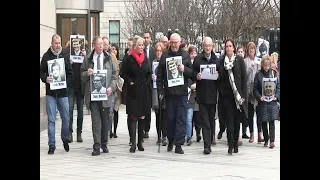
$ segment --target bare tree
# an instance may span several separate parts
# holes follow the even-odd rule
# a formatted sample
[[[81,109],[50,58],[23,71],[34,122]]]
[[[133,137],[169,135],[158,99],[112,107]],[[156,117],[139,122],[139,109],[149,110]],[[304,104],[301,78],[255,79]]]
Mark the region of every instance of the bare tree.
[[[189,41],[195,42],[198,36],[210,36],[217,39],[233,38],[236,42],[245,41],[255,41],[263,29],[268,27],[279,27],[279,22],[278,20],[280,16],[279,10],[280,10],[279,0],[132,0],[126,2],[126,12],[122,17],[126,17],[128,26],[122,30],[131,35],[146,30],[150,30],[153,32],[161,32],[165,33],[168,29],[179,29],[180,35]]]

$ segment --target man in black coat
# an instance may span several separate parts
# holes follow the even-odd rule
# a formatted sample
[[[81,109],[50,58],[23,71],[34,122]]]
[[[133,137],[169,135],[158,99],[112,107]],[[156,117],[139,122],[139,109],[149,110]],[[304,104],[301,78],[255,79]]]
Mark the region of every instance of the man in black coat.
[[[197,101],[199,105],[200,117],[202,125],[202,131],[204,142],[204,149],[203,154],[211,154],[211,144],[216,145],[215,138],[215,119],[217,99],[217,90],[218,86],[217,79],[205,79],[201,77],[201,70],[204,65],[207,66],[212,64],[216,66],[216,70],[219,65],[219,61],[214,52],[213,51],[214,45],[212,39],[209,37],[205,37],[202,44],[203,52],[198,55],[195,59],[193,65],[194,73],[197,80]],[[215,76],[218,77],[218,72],[215,70]],[[210,70],[214,71],[212,67]]]
[[[193,73],[192,64],[189,56],[187,52],[182,49],[179,49],[181,38],[179,34],[173,33],[170,38],[170,49],[162,54],[158,67],[157,78],[157,88],[160,101],[165,95],[168,119],[167,120],[167,135],[169,142],[167,149],[167,151],[172,151],[174,143],[176,147],[174,153],[185,154],[181,147],[185,141],[185,135],[187,115],[188,88],[188,79],[192,79]],[[170,87],[168,85],[167,69],[166,60],[168,58],[173,58],[171,57],[179,58],[179,56],[182,57],[182,62],[178,63],[178,71],[183,72],[183,78],[184,82],[182,85],[178,85]]]

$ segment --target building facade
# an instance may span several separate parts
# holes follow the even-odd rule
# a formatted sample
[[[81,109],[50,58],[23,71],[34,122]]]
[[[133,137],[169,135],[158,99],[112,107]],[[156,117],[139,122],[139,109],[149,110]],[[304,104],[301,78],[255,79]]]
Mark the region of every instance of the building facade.
[[[128,28],[130,28],[132,23],[131,24],[131,19],[128,15],[127,10],[127,6],[130,5],[130,1],[126,0],[104,0],[104,12],[100,14],[100,35],[109,37],[110,41],[110,43],[116,43],[125,42],[131,35],[132,34],[128,33]]]

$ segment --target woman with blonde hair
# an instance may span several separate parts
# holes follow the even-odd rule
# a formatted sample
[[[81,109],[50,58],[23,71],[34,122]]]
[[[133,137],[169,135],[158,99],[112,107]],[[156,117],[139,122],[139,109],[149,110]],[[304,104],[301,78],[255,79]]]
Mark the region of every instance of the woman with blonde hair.
[[[281,101],[280,100],[280,82],[276,71],[272,69],[272,61],[270,55],[264,55],[261,64],[261,69],[255,76],[253,90],[254,95],[258,103],[257,109],[257,113],[262,123],[263,132],[264,140],[264,146],[267,147],[270,139],[269,148],[275,148],[274,140],[275,142],[275,123],[274,121],[278,119],[279,112],[279,108],[277,102]],[[270,81],[272,80],[265,81],[265,78],[276,78],[276,81]],[[269,125],[269,133],[268,130],[268,123]]]
[[[135,153],[137,145],[139,151],[144,151],[143,142],[144,128],[145,120],[145,116],[150,112],[151,104],[151,92],[152,72],[150,63],[148,59],[144,53],[144,39],[138,36],[133,39],[133,47],[130,52],[130,55],[127,57],[126,62],[123,66],[121,74],[125,82],[129,83],[127,93],[126,112],[129,117],[129,130],[132,137],[132,144],[130,150],[131,153]],[[138,144],[136,141],[136,127],[138,121]]]
[[[244,59],[246,67],[247,75],[247,80],[248,100],[248,116],[247,120],[249,127],[250,135],[250,139],[247,135],[246,132],[246,128],[242,130],[243,136],[242,134],[242,138],[247,139],[249,138],[249,142],[252,143],[254,140],[254,119],[255,107],[257,104],[253,92],[253,88],[254,78],[256,74],[260,69],[260,60],[257,56],[256,58],[256,47],[255,43],[251,42],[250,41],[247,45],[246,54],[247,55],[245,59]],[[256,119],[258,131],[258,143],[264,142],[263,138],[262,137],[262,125],[260,120],[259,122],[259,118],[257,114],[257,121]]]

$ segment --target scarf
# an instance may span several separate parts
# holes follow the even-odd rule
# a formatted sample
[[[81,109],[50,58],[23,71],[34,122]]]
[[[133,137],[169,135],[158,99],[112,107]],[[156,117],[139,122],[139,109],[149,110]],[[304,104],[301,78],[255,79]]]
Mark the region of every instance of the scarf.
[[[241,110],[240,106],[243,104],[244,100],[240,95],[235,84],[234,80],[234,76],[232,70],[232,69],[234,65],[235,57],[236,57],[234,54],[230,60],[227,55],[225,57],[224,68],[228,71],[229,79],[230,84],[233,91],[234,96],[237,109],[241,112]]]
[[[54,51],[52,47],[50,45],[50,49],[52,53],[56,56],[57,56],[57,59],[62,51],[62,46],[59,51],[59,52]]]
[[[131,54],[136,61],[141,68],[141,66],[144,60],[144,53],[138,54],[133,50],[130,51],[130,56]]]

